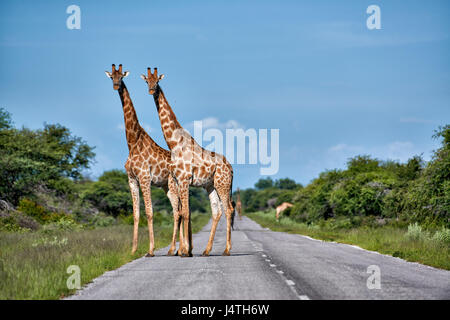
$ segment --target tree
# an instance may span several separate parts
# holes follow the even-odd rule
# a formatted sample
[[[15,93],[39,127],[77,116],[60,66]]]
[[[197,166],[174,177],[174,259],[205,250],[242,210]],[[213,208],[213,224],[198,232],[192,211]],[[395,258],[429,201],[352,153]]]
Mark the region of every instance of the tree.
[[[450,228],[450,125],[447,125],[435,131],[433,138],[438,139],[442,138],[442,146],[434,152],[432,159],[423,170],[420,176],[412,185],[406,196],[406,211],[409,216],[416,220],[426,224],[435,225],[444,225]]]
[[[275,181],[275,187],[280,189],[289,190],[293,190],[302,185],[297,184],[294,180],[293,180],[289,178],[285,178],[283,179],[279,179]]]
[[[111,170],[103,173],[96,182],[87,183],[81,194],[83,201],[88,201],[100,210],[110,215],[117,216],[120,214],[127,214],[132,212],[132,200],[129,188],[127,174],[122,170]]]
[[[12,126],[12,122],[11,115],[8,111],[3,108],[0,108],[0,130],[10,129]]]
[[[268,178],[262,178],[258,180],[255,184],[256,189],[261,190],[273,187],[273,181],[271,177],[266,177]]]
[[[20,197],[29,195],[35,186],[39,184],[55,189],[61,180],[69,178],[76,180],[81,178],[83,170],[89,168],[91,162],[95,155],[92,148],[80,138],[72,135],[69,129],[58,124],[50,125],[45,124],[44,129],[32,130],[25,128],[20,129],[13,128],[10,113],[0,108],[0,198],[8,201],[17,204]]]
[[[368,172],[376,170],[379,167],[380,161],[376,159],[372,159],[369,155],[359,155],[357,156],[349,159],[347,163],[348,170],[354,172]]]

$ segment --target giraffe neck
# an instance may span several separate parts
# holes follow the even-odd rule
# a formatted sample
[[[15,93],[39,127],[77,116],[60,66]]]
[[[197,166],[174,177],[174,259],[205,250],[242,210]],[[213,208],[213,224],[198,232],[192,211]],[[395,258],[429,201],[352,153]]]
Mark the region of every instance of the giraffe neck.
[[[176,141],[173,136],[174,130],[183,130],[174,113],[172,109],[167,101],[163,92],[159,85],[157,85],[154,95],[153,95],[161,124],[161,126],[164,136],[170,150],[172,150],[176,145]]]
[[[240,193],[237,193],[237,202],[241,202],[240,195]]]
[[[122,103],[124,115],[125,129],[127,142],[129,150],[131,150],[132,146],[135,145],[138,140],[140,134],[141,128],[131,99],[128,91],[123,81],[122,81],[121,85],[118,90],[120,98]]]

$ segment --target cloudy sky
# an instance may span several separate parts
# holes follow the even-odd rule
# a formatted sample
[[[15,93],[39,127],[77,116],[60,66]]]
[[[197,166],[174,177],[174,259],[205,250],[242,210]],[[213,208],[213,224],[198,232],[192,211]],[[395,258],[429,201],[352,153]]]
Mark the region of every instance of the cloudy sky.
[[[305,184],[326,169],[343,168],[348,158],[360,154],[369,154],[382,159],[405,160],[419,153],[427,160],[438,145],[431,137],[435,128],[450,121],[450,29],[448,1],[363,1],[157,1],[23,1],[1,0],[0,5],[0,105],[12,113],[16,125],[39,129],[45,122],[65,125],[96,148],[96,161],[89,173],[94,177],[109,169],[122,168],[128,154],[125,138],[122,109],[118,95],[104,73],[114,63],[123,65],[131,74],[125,81],[133,99],[140,122],[157,143],[166,148],[153,100],[139,76],[148,67],[156,67],[166,75],[161,85],[181,124],[190,129],[195,120],[203,120],[204,128],[216,128],[225,132],[226,128],[261,129],[279,129],[279,172],[272,178],[289,177]],[[251,187],[260,176],[260,165],[236,165],[234,187]],[[73,3],[81,7],[81,30],[68,30],[66,8]],[[369,30],[366,25],[368,5],[377,4],[381,10],[381,30]]]

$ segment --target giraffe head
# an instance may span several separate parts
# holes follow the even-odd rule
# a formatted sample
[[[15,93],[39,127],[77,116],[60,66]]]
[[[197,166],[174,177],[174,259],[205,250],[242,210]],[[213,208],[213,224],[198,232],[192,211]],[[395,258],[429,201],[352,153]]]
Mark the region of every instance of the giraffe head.
[[[111,78],[113,82],[113,86],[114,90],[118,90],[122,82],[122,79],[128,76],[129,74],[129,72],[128,71],[122,72],[122,66],[120,63],[119,68],[117,71],[114,64],[112,64],[112,72],[105,71],[106,75],[110,78]]]
[[[161,80],[164,78],[164,74],[162,74],[159,76],[158,77],[157,68],[154,68],[154,72],[152,75],[151,68],[147,68],[147,76],[146,76],[142,74],[141,77],[148,85],[149,91],[149,92],[152,96],[155,92],[159,82]]]

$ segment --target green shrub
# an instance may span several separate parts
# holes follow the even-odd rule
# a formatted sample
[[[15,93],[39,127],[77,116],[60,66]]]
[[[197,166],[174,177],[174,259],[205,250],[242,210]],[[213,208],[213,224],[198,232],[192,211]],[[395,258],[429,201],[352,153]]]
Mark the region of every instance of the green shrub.
[[[116,219],[114,217],[105,215],[106,214],[101,213],[94,215],[93,214],[90,218],[87,224],[95,228],[100,227],[107,227],[112,225],[116,223]]]
[[[0,216],[0,231],[13,232],[25,232],[31,230],[20,226],[18,222],[13,216],[9,215],[10,216]]]
[[[428,235],[427,234],[417,222],[413,224],[409,224],[407,233],[405,235],[406,238],[410,240],[420,241],[422,240],[426,240]]]
[[[26,198],[20,200],[17,210],[37,220],[42,223],[43,223],[48,219],[50,214],[43,206],[39,205],[33,201]]]
[[[133,214],[122,214],[118,216],[118,221],[122,224],[130,225],[134,225],[134,219]],[[141,213],[139,219],[139,226],[147,226],[147,219],[145,213]]]
[[[445,228],[441,228],[443,229],[436,231],[433,237],[432,236],[432,240],[438,243],[440,243],[450,245],[450,229]]]
[[[74,229],[78,224],[71,216],[63,212],[52,212],[46,209],[42,206],[38,204],[31,200],[25,198],[25,199],[20,200],[17,210],[35,219],[43,224],[52,224],[52,226],[48,226],[45,230],[59,230]]]
[[[67,217],[62,217],[58,220],[54,222],[49,223],[43,226],[42,231],[44,233],[50,234],[55,232],[62,231],[74,231],[83,229],[83,225],[77,223],[72,219],[70,217],[66,216]]]
[[[20,232],[24,232],[39,229],[40,225],[36,220],[15,210],[10,210],[8,211],[0,211],[0,231]]]

